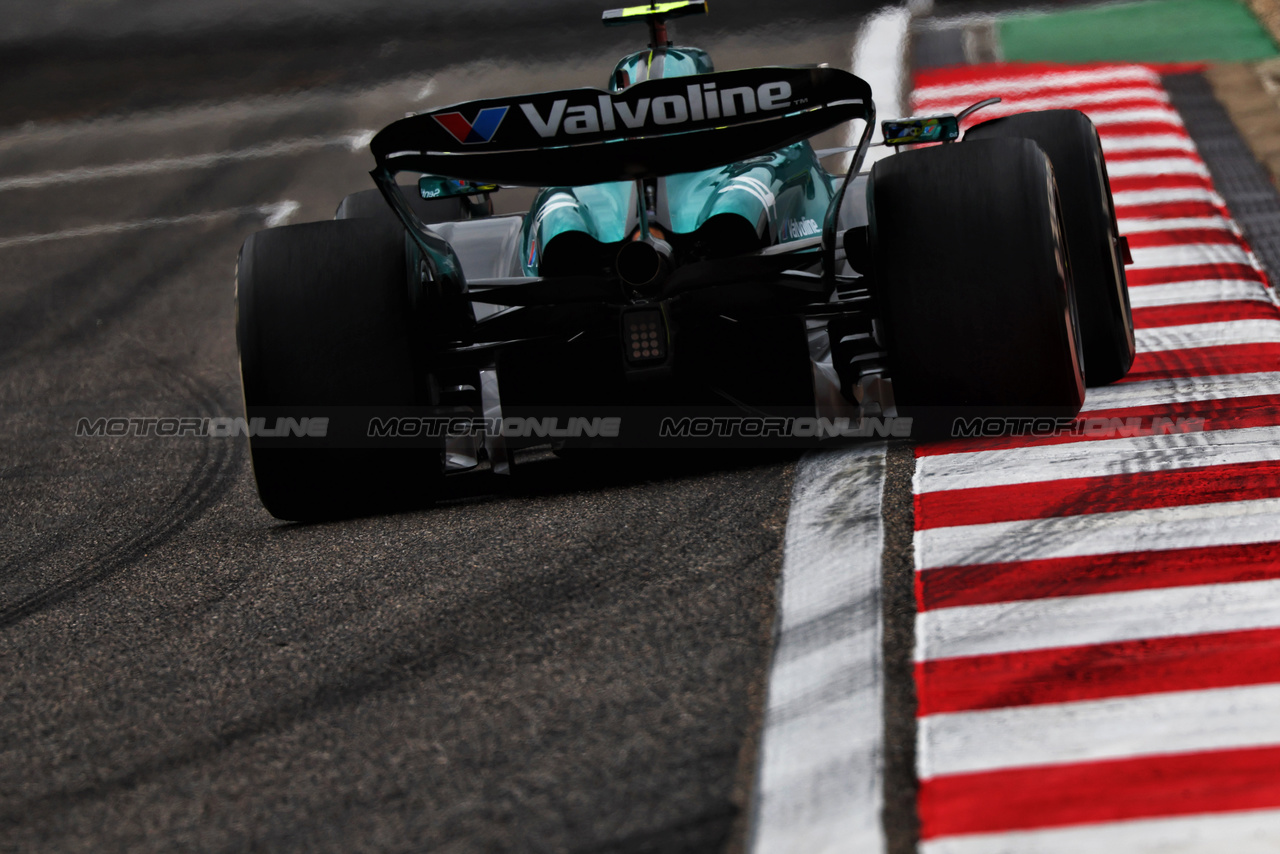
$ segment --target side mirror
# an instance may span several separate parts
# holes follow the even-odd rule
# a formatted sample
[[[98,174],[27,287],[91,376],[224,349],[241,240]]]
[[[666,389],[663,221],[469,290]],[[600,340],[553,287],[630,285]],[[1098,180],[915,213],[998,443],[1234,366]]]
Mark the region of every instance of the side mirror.
[[[893,146],[905,144],[947,142],[955,141],[959,136],[959,120],[957,116],[948,114],[934,117],[921,117],[887,120],[882,122],[884,144]]]
[[[424,175],[419,180],[418,186],[421,199],[433,199],[487,194],[498,191],[499,186],[495,184],[485,184],[433,175]]]

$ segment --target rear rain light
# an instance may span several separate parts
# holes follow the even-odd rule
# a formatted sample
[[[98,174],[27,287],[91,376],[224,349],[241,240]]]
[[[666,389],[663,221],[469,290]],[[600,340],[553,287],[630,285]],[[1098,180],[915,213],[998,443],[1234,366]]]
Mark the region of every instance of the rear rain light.
[[[661,311],[656,309],[632,310],[623,314],[622,325],[624,353],[629,364],[647,364],[665,361],[668,354],[668,335],[665,321]]]

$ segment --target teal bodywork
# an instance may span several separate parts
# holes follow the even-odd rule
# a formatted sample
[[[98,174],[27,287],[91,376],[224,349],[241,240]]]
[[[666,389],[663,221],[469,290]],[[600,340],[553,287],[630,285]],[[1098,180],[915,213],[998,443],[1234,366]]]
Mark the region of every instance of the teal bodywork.
[[[768,155],[710,170],[672,175],[665,180],[671,231],[680,235],[694,232],[715,215],[731,214],[741,217],[753,226],[765,245],[774,245],[820,234],[822,219],[835,193],[835,180],[822,169],[810,145],[802,142]]]
[[[610,77],[609,89],[616,92],[652,77],[678,77],[714,72],[714,67],[709,54],[699,48],[681,47],[642,50],[623,58],[616,66]]]
[[[757,249],[820,236],[825,215],[838,189],[838,179],[824,170],[809,142],[804,141],[767,155],[703,171],[676,174],[656,180],[649,218],[652,233],[691,253],[705,251],[703,237],[712,218],[733,217],[742,220],[729,229],[718,219],[716,231],[754,232]],[[543,267],[544,254],[553,241],[573,242],[575,252],[585,245],[597,247],[602,255],[635,236],[638,223],[635,182],[616,182],[586,186],[545,188],[536,196],[523,226],[521,267],[525,276],[547,275]],[[713,72],[710,56],[698,48],[670,47],[636,52],[620,60],[610,77],[609,88],[614,92],[655,77],[678,77]]]
[[[524,273],[529,276],[539,276],[543,249],[553,238],[572,233],[584,234],[600,244],[620,243],[627,238],[637,220],[634,182],[612,182],[602,184],[573,187],[555,187],[543,189],[538,193],[524,222],[522,237],[522,262]]]

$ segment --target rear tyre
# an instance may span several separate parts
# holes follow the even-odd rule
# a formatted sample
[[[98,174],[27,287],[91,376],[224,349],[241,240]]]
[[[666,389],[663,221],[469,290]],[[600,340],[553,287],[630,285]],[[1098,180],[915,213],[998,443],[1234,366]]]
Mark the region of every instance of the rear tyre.
[[[237,269],[237,336],[246,410],[250,418],[279,406],[330,418],[329,437],[351,429],[364,436],[363,424],[347,424],[342,417],[367,420],[368,414],[345,412],[344,407],[402,407],[425,403],[423,370],[413,362],[416,348],[411,329],[404,239],[374,219],[310,223],[276,228],[251,235],[242,247]],[[302,521],[377,513],[421,503],[433,495],[442,476],[440,450],[333,447],[306,437],[250,441],[253,468],[262,504],[277,518]]]
[[[1058,183],[1071,268],[1076,291],[1087,385],[1103,385],[1122,378],[1132,366],[1135,354],[1133,325],[1124,268],[1120,255],[1118,229],[1100,141],[1096,128],[1085,114],[1074,110],[1055,110],[1019,114],[985,122],[966,131],[965,141],[1013,137],[1033,140],[1049,156]]]
[[[903,152],[874,164],[869,186],[871,252],[883,303],[895,400],[901,414],[914,416],[915,435],[952,435],[956,419],[987,417],[1072,417],[1078,412],[1085,396],[1070,276],[1060,231],[1053,174],[1047,156],[1029,139],[995,139]]]

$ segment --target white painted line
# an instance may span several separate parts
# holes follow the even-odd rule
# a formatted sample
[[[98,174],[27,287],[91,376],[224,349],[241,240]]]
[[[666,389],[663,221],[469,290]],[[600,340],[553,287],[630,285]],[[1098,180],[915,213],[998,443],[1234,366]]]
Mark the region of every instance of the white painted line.
[[[270,228],[286,224],[298,210],[301,206],[298,202],[291,200],[286,200],[280,202],[258,207],[258,211],[266,216],[265,225]]]
[[[860,29],[853,49],[852,62],[853,73],[870,84],[876,111],[876,122],[908,115],[911,111],[906,98],[907,74],[904,64],[905,44],[911,17],[910,11],[905,5],[885,7],[869,17]],[[874,163],[894,153],[894,149],[886,146],[870,148],[864,161],[863,170],[869,170]],[[846,145],[856,145],[861,129],[850,123]],[[881,139],[878,129],[872,139]]]
[[[787,523],[775,642],[751,808],[748,848],[752,854],[840,854],[850,851],[879,854],[887,849],[883,826],[883,639],[880,585],[883,538],[882,506],[886,445],[882,441],[847,450],[806,455],[799,463]],[[911,12],[905,5],[879,11],[865,22],[856,36],[851,62],[853,72],[870,83],[879,119],[901,115],[905,83],[904,52]],[[851,124],[848,134],[862,133]]]
[[[1189,156],[1187,157],[1172,157],[1115,161],[1107,164],[1108,177],[1112,179],[1124,177],[1169,175],[1184,175],[1188,174],[1208,178],[1210,172],[1198,156]]]
[[[387,81],[371,88],[318,88],[278,95],[256,95],[228,101],[211,101],[82,119],[29,122],[0,130],[0,151],[41,150],[54,146],[91,141],[96,145],[105,140],[122,144],[139,139],[173,135],[187,136],[190,131],[216,139],[227,139],[229,128],[239,128],[253,133],[293,122],[324,129],[315,133],[340,133],[343,129],[329,124],[336,117],[347,117],[350,122],[365,127],[383,127],[387,122],[401,117],[432,78],[423,74]],[[437,70],[436,77],[449,74],[463,81],[474,77],[483,62]]]
[[[1280,343],[1280,322],[1270,319],[1248,319],[1179,326],[1135,329],[1135,345],[1139,353],[1145,353],[1246,344]]]
[[[1099,129],[1114,125],[1123,125],[1143,123],[1159,123],[1175,128],[1183,127],[1179,114],[1170,108],[1166,109],[1158,106],[1146,107],[1133,107],[1125,109],[1108,109],[1108,105],[1095,106],[1075,100],[1062,102],[1071,103],[1085,113]],[[985,119],[1008,116],[1023,112],[1023,108],[1014,103],[1003,103],[983,109],[972,118],[975,123]],[[915,112],[958,112],[968,106],[970,103],[958,102],[946,106],[945,110],[937,109],[917,108]]]
[[[998,93],[1002,90],[1012,93],[1043,91],[1054,91],[1064,88],[1131,81],[1148,84],[1154,92],[1163,92],[1158,74],[1148,69],[1130,65],[1103,67],[1091,70],[1039,75],[1032,74],[989,78],[980,82],[938,85],[921,87],[913,94],[921,103],[932,100],[953,99],[958,100],[975,96],[986,97],[992,92]]]
[[[916,493],[1047,482],[1063,479],[1140,473],[1280,459],[1280,425],[1248,428],[1136,436],[963,453],[928,455],[918,458],[913,487]]]
[[[1168,125],[1180,128],[1184,126],[1179,114],[1171,108],[1165,109],[1156,108],[1140,109],[1122,110],[1103,110],[1085,109],[1084,111],[1096,126],[1103,127],[1120,124],[1159,124]]]
[[[1140,233],[1148,233],[1165,232],[1183,229],[1201,229],[1229,231],[1236,234],[1240,233],[1238,226],[1232,221],[1223,217],[1184,217],[1174,218],[1119,219],[1116,224],[1121,234],[1126,235]],[[1153,161],[1137,161],[1145,164]]]
[[[1133,308],[1142,308],[1228,301],[1254,301],[1270,303],[1271,298],[1265,285],[1257,281],[1247,280],[1202,280],[1136,287],[1130,290],[1130,303]]]
[[[1280,394],[1280,372],[1255,373],[1221,376],[1164,378],[1087,389],[1086,398],[1082,411],[1112,410],[1157,405],[1174,405],[1182,403]],[[1177,411],[1171,408],[1169,412],[1176,417]]]
[[[921,854],[1081,854],[1085,852],[1105,852],[1111,854],[1274,854],[1280,850],[1280,810],[1252,810],[1245,811],[1102,823],[1003,833],[959,835],[924,841],[920,847]]]
[[[1225,201],[1216,191],[1202,187],[1118,191],[1112,194],[1116,208],[1186,202],[1205,202],[1223,208],[1227,207]]]
[[[87,226],[55,232],[0,238],[0,249],[37,244],[52,241],[95,237],[158,228],[187,225],[245,216],[260,216],[266,219],[265,224],[269,227],[285,224],[300,206],[294,201],[284,201],[278,203],[260,206],[248,206],[173,217],[159,217],[147,219]]]
[[[758,854],[861,851],[874,854],[886,848],[880,815],[883,805],[883,691],[880,581],[883,534],[881,511],[886,445],[877,443],[844,451],[809,454],[800,461],[787,524],[775,646],[752,810],[750,850]]]
[[[1253,266],[1253,258],[1242,246],[1227,244],[1182,244],[1170,246],[1135,248],[1131,250],[1134,269],[1157,269],[1161,268],[1210,264],[1244,264]]]
[[[935,609],[917,615],[916,661],[1093,645],[1123,641],[1280,627],[1280,580],[1270,580],[1211,585],[1174,587]]]
[[[982,771],[1181,753],[1280,745],[1280,684],[1265,684],[1205,690],[1168,692],[1067,703],[1042,704],[925,716],[919,722],[920,755],[919,764],[921,778]]]
[[[1148,87],[1100,91],[1086,95],[1072,94],[1041,94],[1037,92],[1004,95],[1000,104],[985,108],[975,116],[979,120],[989,114],[1002,114],[1051,109],[1073,109],[1086,112],[1117,103],[1137,101],[1148,101],[1155,105],[1168,104],[1170,100],[1166,92]],[[915,94],[916,109],[929,112],[959,112],[974,102],[965,97],[923,101]]]
[[[1172,149],[1193,152],[1197,151],[1194,143],[1188,136],[1175,134],[1154,134],[1138,136],[1116,136],[1108,135],[1101,138],[1104,154],[1115,154],[1146,150],[1163,150]]]
[[[278,141],[236,150],[122,163],[4,178],[0,178],[0,191],[38,188],[100,180],[209,168],[234,163],[275,157],[288,156],[338,147],[355,153],[367,146],[375,132],[366,130],[358,130],[335,136],[302,138]]]
[[[923,570],[941,566],[1008,562],[1273,542],[1280,539],[1280,499],[1266,499],[1151,508],[1138,510],[928,529],[916,532],[915,549],[916,567]]]

